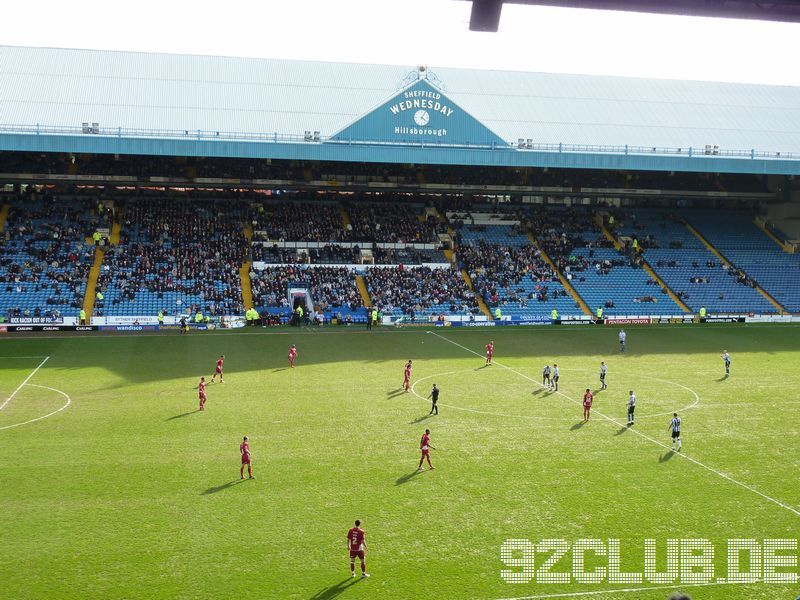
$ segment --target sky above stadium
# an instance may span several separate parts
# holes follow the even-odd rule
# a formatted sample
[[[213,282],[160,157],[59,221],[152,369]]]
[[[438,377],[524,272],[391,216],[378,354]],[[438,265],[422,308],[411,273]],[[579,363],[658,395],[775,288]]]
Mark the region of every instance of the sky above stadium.
[[[14,2],[4,7],[4,23],[0,43],[8,45],[138,51],[384,64],[441,66],[469,68],[740,82],[800,86],[800,71],[795,66],[800,36],[800,24],[668,16],[513,5],[504,6],[499,33],[478,33],[467,30],[471,3],[457,0],[272,0],[258,2],[237,0],[178,2],[143,0],[132,2],[41,0],[37,2]]]

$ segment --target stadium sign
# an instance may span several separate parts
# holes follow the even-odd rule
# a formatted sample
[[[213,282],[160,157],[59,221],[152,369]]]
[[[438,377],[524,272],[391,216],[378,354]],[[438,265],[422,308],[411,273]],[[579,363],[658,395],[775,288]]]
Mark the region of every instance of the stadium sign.
[[[39,325],[62,324],[64,321],[63,317],[54,318],[50,317],[10,317],[9,322],[13,324],[24,324]]]
[[[427,79],[420,79],[402,90],[366,114],[360,117],[330,138],[330,142],[340,142],[357,143],[361,142],[394,143],[459,144],[482,146],[506,145],[500,137],[450,99]]]
[[[650,324],[653,320],[649,317],[606,317],[604,321],[605,325],[637,324]]]

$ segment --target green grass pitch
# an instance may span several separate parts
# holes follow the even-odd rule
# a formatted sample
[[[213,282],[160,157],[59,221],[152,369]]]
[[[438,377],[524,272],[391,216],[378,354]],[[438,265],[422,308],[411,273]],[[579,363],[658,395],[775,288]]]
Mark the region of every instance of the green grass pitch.
[[[800,538],[800,438],[798,434],[800,329],[791,326],[710,326],[629,328],[628,354],[619,354],[615,328],[426,329],[226,332],[204,334],[4,339],[0,342],[0,405],[15,393],[0,412],[0,599],[238,598],[487,600],[541,597],[646,587],[652,584],[505,582],[499,550],[505,539],[620,539],[623,571],[643,572],[643,540],[655,539],[662,555],[668,538],[707,539],[716,546],[715,577],[726,571],[725,544],[729,538]],[[685,587],[694,599],[795,599],[799,585],[757,583]],[[351,579],[344,535],[357,517],[367,532],[369,579]],[[586,386],[597,390],[600,360],[607,361],[609,390],[598,393],[591,423],[582,427],[579,400]],[[225,384],[209,385],[206,412],[196,412],[198,377],[211,375],[217,355],[225,353]],[[238,446],[243,434],[250,437],[257,480],[240,482]],[[431,429],[435,470],[416,474],[419,438],[426,427]],[[668,416],[677,409],[684,420],[683,457],[669,453]],[[536,383],[544,363],[561,367],[561,394],[544,393]],[[600,594],[599,598],[663,600],[674,587]],[[638,394],[636,431],[624,427],[628,389]],[[403,362],[414,360],[414,394],[400,394]],[[426,397],[434,381],[441,388],[440,415],[429,418]],[[495,339],[495,366],[484,368],[480,355],[489,339]],[[298,368],[287,369],[286,353],[292,341],[299,347]],[[733,357],[732,377],[726,380],[720,353],[727,348]],[[551,570],[569,572],[570,553]],[[608,561],[589,553],[587,570]],[[46,356],[48,361],[20,387]]]

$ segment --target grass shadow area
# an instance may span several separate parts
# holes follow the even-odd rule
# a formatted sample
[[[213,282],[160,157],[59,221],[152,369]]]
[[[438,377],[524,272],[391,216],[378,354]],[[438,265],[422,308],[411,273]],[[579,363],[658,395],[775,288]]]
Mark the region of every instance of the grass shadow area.
[[[231,488],[248,480],[244,479],[236,479],[221,485],[212,487],[211,487],[200,493],[200,495],[208,495],[217,493]]]
[[[360,577],[348,577],[348,578],[327,588],[322,589],[309,599],[312,600],[329,600],[337,597],[346,591],[349,588],[363,579]]]
[[[190,411],[172,416],[165,419],[165,421],[169,421],[181,418],[200,412],[199,408],[194,410]]]
[[[409,424],[416,424],[426,420],[433,417],[434,415],[429,413],[409,422]]]
[[[407,474],[400,477],[396,480],[395,485],[398,486],[406,483],[412,479],[416,476],[425,472],[416,469],[412,472]]]
[[[665,463],[669,461],[675,456],[675,452],[673,451],[667,451],[659,457],[659,463]]]

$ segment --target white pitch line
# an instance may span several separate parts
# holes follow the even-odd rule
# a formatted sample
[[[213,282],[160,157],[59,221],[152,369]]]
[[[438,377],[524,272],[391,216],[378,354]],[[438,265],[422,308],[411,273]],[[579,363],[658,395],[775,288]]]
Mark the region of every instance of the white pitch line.
[[[0,406],[0,410],[3,410],[8,403],[14,398],[21,388],[27,384],[28,382],[45,363],[49,360],[50,356],[45,356],[44,360],[31,372],[28,376]]]
[[[614,594],[637,592],[673,590],[679,590],[685,588],[706,587],[724,585],[731,585],[738,584],[738,582],[709,582],[705,583],[665,586],[656,586],[610,590],[603,590],[563,593],[536,595],[517,597],[501,598],[496,600],[540,600],[560,598],[574,598]]]
[[[730,476],[711,467],[681,452],[675,452],[676,455],[736,485],[741,487],[782,508],[800,517],[800,510],[784,503],[763,493],[751,486],[735,479]],[[628,427],[628,431],[668,451],[673,451],[669,446],[649,436],[634,428]],[[435,332],[427,331],[431,334],[443,340],[477,356],[483,359],[482,355]],[[493,360],[493,363],[514,373],[540,386],[539,382],[525,374]],[[625,427],[621,422],[596,410],[597,415],[609,422],[621,427]],[[555,393],[576,404],[581,405],[580,402],[559,391]]]
[[[62,391],[51,387],[34,384],[27,384],[30,386],[49,390],[60,394],[66,398],[66,403],[58,409],[46,415],[23,422],[0,427],[0,431],[3,430],[17,427],[28,424],[45,419],[62,411],[68,407],[71,403],[71,399],[69,395]]]
[[[449,408],[460,411],[497,417],[514,418],[537,421],[547,421],[572,422],[572,420],[566,417],[550,417],[538,415],[522,415],[468,408],[439,402],[438,406]],[[476,371],[471,368],[462,370],[441,373],[430,375],[417,379],[410,387],[411,393],[418,398],[426,402],[430,400],[416,392],[416,385],[424,381],[455,374]],[[699,403],[699,395],[692,389],[677,383],[666,380],[655,378],[652,379],[684,388],[694,394],[696,400],[692,404],[677,410],[683,412],[695,408]],[[673,414],[674,410],[668,412],[642,415],[637,415],[637,419],[661,417]]]

